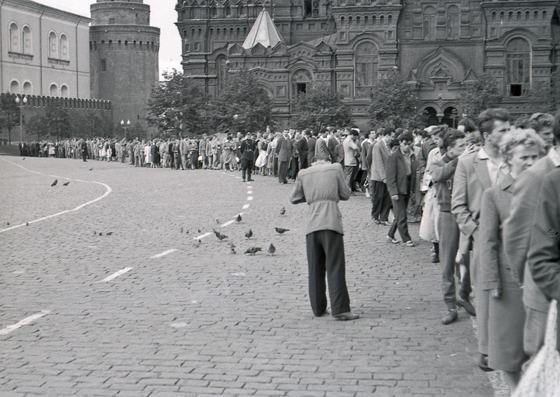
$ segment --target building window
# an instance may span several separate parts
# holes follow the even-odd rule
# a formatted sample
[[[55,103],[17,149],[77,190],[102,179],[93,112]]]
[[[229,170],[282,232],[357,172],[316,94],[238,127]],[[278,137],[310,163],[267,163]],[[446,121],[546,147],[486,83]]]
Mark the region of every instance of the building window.
[[[11,23],[9,28],[9,32],[10,42],[9,51],[11,52],[18,53],[20,52],[19,39],[19,32],[18,27],[15,23]]]
[[[319,17],[319,0],[305,0],[304,3],[304,17]]]
[[[49,35],[49,58],[57,59],[58,57],[58,46],[56,34],[52,31]]]
[[[447,39],[459,39],[459,20],[460,12],[457,6],[453,5],[448,8],[447,13]]]
[[[58,95],[58,88],[56,84],[51,84],[49,91],[51,97],[57,97]]]
[[[15,94],[19,94],[20,92],[19,84],[18,81],[14,80],[10,83],[10,92]]]
[[[306,70],[302,69],[296,71],[292,76],[292,95],[293,99],[296,99],[298,95],[306,93],[308,85],[312,83],[312,76],[310,72]]]
[[[23,86],[23,93],[27,95],[31,95],[32,93],[32,86],[30,82],[28,81],[26,81]]]
[[[104,72],[107,70],[106,64],[106,60],[101,60],[100,64],[101,68],[101,71]]]
[[[529,44],[525,39],[517,38],[510,41],[506,47],[506,65],[507,69],[506,74],[506,82],[510,96],[523,96],[530,87],[531,79],[531,49]]]
[[[378,53],[376,45],[371,42],[363,42],[356,47],[355,54],[355,77],[356,97],[367,97],[369,94],[373,85],[373,81],[377,78],[378,70]]]
[[[69,59],[68,48],[68,40],[66,35],[62,34],[60,37],[60,45],[61,59],[67,60]]]
[[[23,51],[21,51],[25,54],[31,54],[32,52],[32,37],[30,28],[28,26],[24,26],[22,30],[22,40]]]
[[[66,85],[62,85],[61,88],[61,97],[68,98],[69,96],[69,90],[67,86]]]
[[[225,14],[226,18],[227,17],[231,16],[231,8],[228,3],[228,5],[226,5],[224,10]]]
[[[436,35],[436,11],[435,7],[429,6],[424,9],[423,16],[423,36],[424,40],[431,40],[435,39]]]
[[[226,58],[224,57],[219,57],[217,60],[217,66],[218,86],[218,90],[220,91],[224,90],[225,87],[227,82],[227,69]]]

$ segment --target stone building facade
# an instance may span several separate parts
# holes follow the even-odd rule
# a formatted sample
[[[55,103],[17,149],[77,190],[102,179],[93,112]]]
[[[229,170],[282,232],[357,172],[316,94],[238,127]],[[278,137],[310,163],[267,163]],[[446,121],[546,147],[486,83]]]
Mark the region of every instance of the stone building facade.
[[[89,18],[67,12],[27,0],[2,0],[0,4],[0,92],[41,96],[90,99],[90,71],[88,46],[89,38]]]
[[[445,122],[452,124],[457,116],[457,100],[468,83],[484,72],[490,74],[498,84],[503,96],[503,104],[517,114],[523,113],[526,106],[528,89],[549,83],[551,73],[560,63],[560,1],[556,0],[317,0],[278,0],[264,4],[257,0],[179,0],[176,6],[178,17],[177,26],[182,39],[183,68],[185,73],[202,82],[208,93],[215,95],[223,86],[229,72],[248,67],[257,73],[274,104],[275,111],[284,126],[290,126],[290,101],[310,84],[320,81],[335,87],[352,109],[354,119],[361,128],[369,128],[366,110],[369,102],[368,97],[373,81],[391,69],[397,69],[417,93],[423,104],[419,111],[428,113],[432,123]],[[272,28],[265,23],[250,44],[245,42],[258,20],[269,17]],[[280,41],[270,40],[269,34],[280,36]]]
[[[160,28],[150,26],[150,7],[141,0],[98,0],[91,7],[91,22],[89,41],[91,80],[91,92],[93,98],[111,100],[113,108],[113,118],[116,123],[130,120],[131,126],[138,123],[145,127],[147,115],[146,106],[153,88],[159,82],[159,67],[158,58],[160,38]]]

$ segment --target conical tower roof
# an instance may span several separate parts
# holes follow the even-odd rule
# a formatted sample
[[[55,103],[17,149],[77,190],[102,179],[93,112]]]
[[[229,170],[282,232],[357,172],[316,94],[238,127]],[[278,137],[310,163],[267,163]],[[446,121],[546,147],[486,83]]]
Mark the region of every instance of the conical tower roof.
[[[248,49],[253,48],[258,42],[265,47],[274,47],[279,42],[283,42],[283,40],[267,11],[264,8],[258,16],[243,44],[243,48]]]

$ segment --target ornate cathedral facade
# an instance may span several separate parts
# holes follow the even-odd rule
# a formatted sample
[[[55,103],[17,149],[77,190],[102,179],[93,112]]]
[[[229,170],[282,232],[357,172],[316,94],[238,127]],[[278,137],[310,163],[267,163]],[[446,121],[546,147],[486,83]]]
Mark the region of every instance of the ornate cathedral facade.
[[[503,96],[502,104],[516,114],[524,113],[528,89],[550,83],[551,72],[560,64],[560,0],[322,0],[279,0],[263,3],[259,0],[179,0],[176,6],[178,17],[177,27],[182,38],[182,63],[185,74],[201,81],[208,93],[215,95],[222,89],[229,73],[244,68],[255,71],[273,102],[275,113],[283,127],[290,126],[291,100],[314,83],[328,83],[344,96],[344,101],[351,106],[354,121],[362,128],[370,128],[367,110],[372,83],[389,70],[397,69],[422,101],[421,111],[430,115],[431,123],[448,122],[457,116],[457,100],[468,84],[484,72],[492,76],[498,84]]]

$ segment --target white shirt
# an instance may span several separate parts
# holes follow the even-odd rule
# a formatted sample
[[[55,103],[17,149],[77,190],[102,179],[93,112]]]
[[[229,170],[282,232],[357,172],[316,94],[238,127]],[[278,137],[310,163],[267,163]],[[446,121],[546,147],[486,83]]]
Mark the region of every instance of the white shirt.
[[[490,157],[483,147],[478,151],[478,158],[486,161],[488,171],[492,186],[496,185],[499,180],[500,174],[505,176],[508,172],[503,159],[498,162]]]

